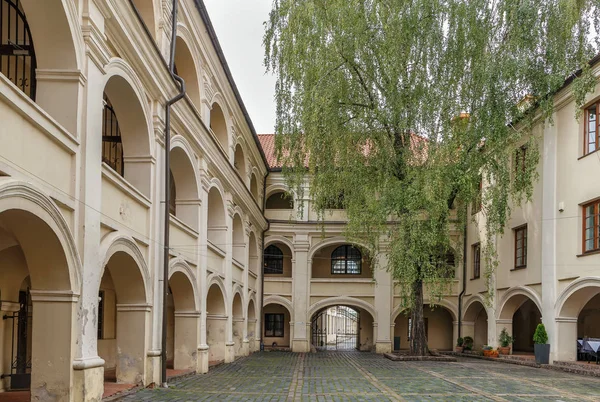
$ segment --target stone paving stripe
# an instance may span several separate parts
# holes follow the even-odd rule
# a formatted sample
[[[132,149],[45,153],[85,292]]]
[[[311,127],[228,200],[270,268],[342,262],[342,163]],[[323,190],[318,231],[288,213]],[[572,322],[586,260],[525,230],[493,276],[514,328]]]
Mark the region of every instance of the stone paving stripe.
[[[388,396],[393,400],[398,401],[406,401],[404,398],[395,392],[389,387],[380,382],[376,377],[359,365],[357,364],[349,358],[347,358],[348,363],[362,373],[363,375],[370,383],[381,391],[383,395]]]

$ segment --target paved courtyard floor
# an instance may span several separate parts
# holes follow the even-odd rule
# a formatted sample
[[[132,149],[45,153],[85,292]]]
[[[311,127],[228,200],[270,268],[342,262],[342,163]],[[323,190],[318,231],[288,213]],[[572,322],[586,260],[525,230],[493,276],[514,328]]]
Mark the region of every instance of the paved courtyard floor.
[[[555,371],[473,359],[461,359],[456,363],[428,362],[393,362],[375,354],[354,352],[322,352],[315,354],[296,354],[281,352],[264,352],[212,369],[209,374],[191,376],[172,382],[169,389],[147,389],[122,398],[121,402],[146,401],[267,401],[271,402],[364,401],[581,401],[600,401],[600,378],[586,377]]]

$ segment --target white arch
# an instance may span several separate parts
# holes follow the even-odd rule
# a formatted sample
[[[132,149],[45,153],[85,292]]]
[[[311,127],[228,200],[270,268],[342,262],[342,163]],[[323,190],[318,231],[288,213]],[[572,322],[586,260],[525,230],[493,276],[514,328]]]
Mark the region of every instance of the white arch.
[[[256,292],[248,292],[250,293],[247,298],[247,301],[245,305],[246,317],[248,316],[248,310],[250,305],[250,301],[254,303],[255,312],[255,316],[257,315],[256,308],[257,310]]]
[[[270,304],[277,304],[282,306],[286,308],[290,314],[290,316],[293,320],[293,316],[294,310],[291,301],[281,296],[275,295],[271,295],[266,297],[265,297],[263,301],[263,307],[264,307]]]
[[[295,191],[294,191],[284,184],[278,183],[274,184],[272,184],[267,187],[265,191],[265,196],[267,200],[271,195],[281,192],[288,193],[292,196],[292,197],[295,202],[296,198],[296,194]],[[257,174],[257,181],[258,179],[258,172]]]
[[[309,308],[308,315],[309,320],[315,313],[325,308],[338,305],[343,305],[361,308],[365,310],[370,313],[374,321],[377,322],[377,313],[374,308],[371,304],[363,300],[357,298],[345,296],[339,296],[335,297],[332,297],[319,301],[315,303]]]
[[[490,312],[488,311],[488,307],[484,298],[479,294],[475,294],[473,295],[467,299],[467,301],[463,303],[462,314],[463,315],[462,319],[464,320],[466,313],[471,306],[472,305],[477,302],[481,303],[485,310],[489,317],[490,316]]]
[[[68,266],[70,284],[71,290],[76,294],[80,294],[82,281],[82,265],[75,241],[67,223],[59,209],[54,202],[41,191],[31,184],[7,177],[0,179],[0,213],[10,210],[15,209],[26,211],[39,218],[49,226],[56,236],[62,247]]]
[[[247,305],[246,299],[244,296],[243,288],[238,284],[236,283],[233,287],[232,293],[231,304],[231,311],[233,315],[233,305],[235,298],[235,296],[239,294],[241,302],[242,313],[242,317],[246,319],[246,312],[244,307]]]
[[[542,310],[542,305],[541,300],[537,293],[529,288],[522,286],[518,286],[511,288],[504,294],[502,298],[498,304],[498,308],[496,311],[496,319],[500,319],[503,311],[508,301],[514,296],[522,295],[532,300],[538,309],[541,314]],[[515,311],[520,307],[521,306],[516,306]]]
[[[112,232],[104,237],[100,243],[99,254],[104,256],[102,264],[102,275],[99,276],[101,279],[106,269],[106,267],[112,256],[118,252],[122,252],[128,255],[132,258],[139,270],[142,278],[146,301],[147,305],[152,303],[152,299],[150,295],[150,286],[151,280],[146,262],[142,253],[134,239],[118,232]]]
[[[440,300],[434,303],[428,300],[424,300],[423,304],[431,306],[433,305],[445,308],[451,315],[453,321],[457,321],[458,314],[457,313],[457,306],[451,302],[445,299]],[[391,322],[394,323],[399,314],[403,312],[406,308],[398,304],[394,309],[391,316]]]
[[[181,273],[186,276],[191,284],[193,293],[194,303],[194,307],[196,311],[200,311],[198,296],[200,292],[198,289],[196,276],[194,271],[184,259],[180,257],[178,257],[169,261],[169,279],[177,272]]]
[[[352,241],[350,241],[345,238],[341,236],[338,236],[326,239],[312,246],[309,251],[308,256],[309,261],[311,260],[316,252],[328,246],[337,244],[342,245],[346,244],[357,245],[362,247],[366,247],[365,245]]]
[[[229,293],[224,283],[223,278],[216,273],[212,273],[207,279],[206,295],[205,293],[204,298],[206,300],[208,296],[208,293],[213,285],[217,285],[220,288],[225,306],[226,315],[228,316],[230,315],[231,303],[228,302],[229,297]]]
[[[197,166],[195,154],[192,149],[192,148],[187,139],[186,139],[181,135],[175,135],[171,140],[171,144],[170,151],[177,149],[181,149],[186,155],[192,167],[195,185],[195,193],[200,196],[201,181],[199,175],[199,169],[197,169]]]
[[[579,315],[580,311],[600,290],[600,277],[582,277],[584,278],[579,278],[570,283],[563,291],[557,299],[555,303],[555,317],[576,317]],[[574,294],[581,290],[588,288],[590,291],[584,295],[583,299],[578,302],[580,305],[576,314],[574,310],[575,306],[568,309],[572,311],[563,311],[567,309],[565,305]],[[569,315],[565,316],[563,315],[567,312]]]
[[[295,252],[293,243],[287,238],[283,236],[279,235],[272,235],[265,238],[263,248],[266,248],[271,245],[276,243],[280,243],[284,244],[290,249],[292,256],[291,256],[293,261],[295,257]]]

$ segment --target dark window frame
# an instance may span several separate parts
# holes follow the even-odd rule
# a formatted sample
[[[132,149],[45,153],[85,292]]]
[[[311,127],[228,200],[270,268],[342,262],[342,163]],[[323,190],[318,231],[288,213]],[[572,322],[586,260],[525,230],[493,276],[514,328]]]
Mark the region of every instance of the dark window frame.
[[[478,193],[473,203],[472,202],[472,207],[471,214],[474,215],[482,211],[482,205],[483,183],[483,178],[480,174]]]
[[[103,101],[104,105],[103,109],[102,130],[102,162],[106,163],[113,170],[122,177],[124,177],[124,152],[121,133],[117,117],[113,107],[107,95],[104,93]],[[107,123],[110,121],[110,131]]]
[[[263,260],[264,260],[263,269],[263,273],[266,274],[280,275],[284,273],[284,261],[283,251],[277,246],[272,244],[267,247],[264,251]]]
[[[358,248],[352,245],[341,245],[334,249],[331,254],[331,275],[362,275],[362,254]],[[358,271],[352,269],[352,263],[349,271],[349,262],[357,264]],[[338,265],[338,263],[343,261],[343,272]],[[343,252],[339,251],[343,249]]]
[[[473,279],[478,279],[480,278],[481,270],[481,243],[479,242],[472,245],[472,249],[473,261],[472,265],[473,273]]]
[[[600,199],[595,200],[582,205],[582,248],[583,254],[594,253],[600,251]],[[592,237],[588,239],[585,232],[590,228],[587,221],[590,216],[588,213],[588,208],[592,207],[592,223],[591,227],[592,231]],[[586,247],[588,240],[592,240],[592,247],[588,249]]]
[[[519,226],[513,229],[514,235],[514,269],[523,269],[527,267],[527,249],[528,233],[528,229],[527,224]],[[521,235],[521,245],[519,248],[519,235]],[[518,251],[521,250],[521,257],[518,256]]]
[[[600,113],[600,101],[585,107],[584,131],[583,148],[583,156],[585,156],[600,150],[600,121],[599,117]],[[593,109],[595,115],[594,128],[595,131],[594,136],[594,149],[590,150],[590,134],[589,130],[590,126],[590,113]]]
[[[285,313],[265,313],[264,318],[264,337],[285,337],[285,327],[284,323],[285,319]]]

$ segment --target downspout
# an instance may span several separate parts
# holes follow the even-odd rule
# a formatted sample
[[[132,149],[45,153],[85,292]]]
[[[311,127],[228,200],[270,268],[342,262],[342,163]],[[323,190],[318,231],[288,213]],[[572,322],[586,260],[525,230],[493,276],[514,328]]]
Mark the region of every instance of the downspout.
[[[467,224],[465,221],[465,225],[463,229],[463,256],[462,289],[459,295],[458,300],[458,337],[461,338],[462,326],[462,300],[464,295],[466,291],[466,286],[467,264]],[[468,210],[466,213],[468,214]]]
[[[176,44],[177,22],[178,0],[173,0],[172,11],[172,25],[170,51],[169,66],[169,71],[173,79],[179,83],[180,89],[179,94],[166,102],[165,111],[165,135],[164,142],[165,152],[164,211],[164,238],[163,261],[163,306],[161,352],[161,377],[162,387],[168,387],[167,380],[167,302],[169,287],[168,283],[169,265],[169,255],[170,245],[169,241],[170,215],[170,109],[173,104],[185,97],[185,83],[183,79],[174,73],[174,64]]]
[[[264,346],[262,336],[263,336],[264,300],[264,248],[265,250],[264,244],[265,234],[270,228],[270,222],[267,218],[267,228],[262,231],[261,248],[262,246],[262,261],[260,269],[261,279],[261,292],[260,313],[259,320],[261,324],[260,331],[260,351],[264,350]],[[266,206],[266,187],[267,179],[270,173],[270,171],[267,164],[267,171],[264,177],[263,194],[263,202],[262,209],[263,217],[265,212]]]

